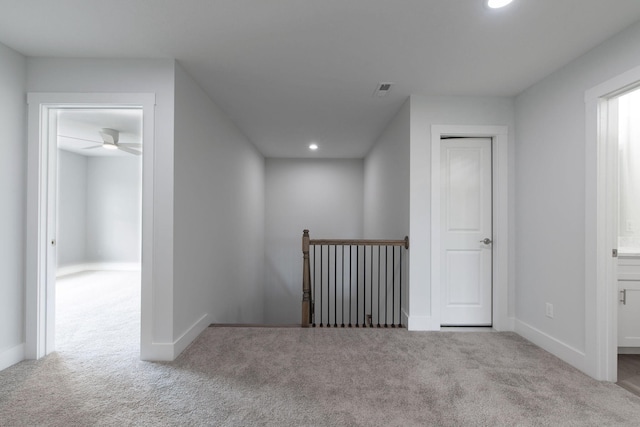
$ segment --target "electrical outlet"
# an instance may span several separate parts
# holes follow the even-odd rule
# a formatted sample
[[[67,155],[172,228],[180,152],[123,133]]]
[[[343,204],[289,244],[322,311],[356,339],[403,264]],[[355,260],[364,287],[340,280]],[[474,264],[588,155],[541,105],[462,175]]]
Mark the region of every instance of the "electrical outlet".
[[[546,317],[552,318],[554,317],[553,310],[553,304],[549,303],[546,303],[546,309],[545,313]]]

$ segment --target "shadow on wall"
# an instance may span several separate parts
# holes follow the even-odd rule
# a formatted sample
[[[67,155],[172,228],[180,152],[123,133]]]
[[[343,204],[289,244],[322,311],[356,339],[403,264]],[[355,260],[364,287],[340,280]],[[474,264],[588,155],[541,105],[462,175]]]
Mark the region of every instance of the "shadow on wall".
[[[302,288],[302,254],[301,249],[295,251],[283,245],[278,249],[270,249],[265,258],[265,272],[267,280],[270,285],[268,292],[265,293],[265,324],[299,324],[301,320]],[[299,269],[293,266],[285,271],[299,271],[298,280],[288,277],[278,269],[284,264],[290,264],[291,260],[299,261]],[[299,293],[289,287],[289,283],[296,283],[300,282]]]

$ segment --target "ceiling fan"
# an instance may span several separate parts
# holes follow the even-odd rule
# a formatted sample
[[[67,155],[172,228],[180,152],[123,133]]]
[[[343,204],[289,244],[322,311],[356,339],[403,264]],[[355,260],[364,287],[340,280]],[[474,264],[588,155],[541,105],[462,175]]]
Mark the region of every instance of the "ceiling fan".
[[[92,147],[78,147],[75,149],[92,150],[99,148],[103,148],[109,150],[119,150],[137,156],[142,155],[142,144],[128,143],[118,142],[120,138],[120,132],[114,129],[104,128],[98,131],[98,132],[102,138],[102,142],[91,139],[74,137],[72,136],[58,135],[59,138],[63,138],[66,140],[76,140],[90,142],[94,144],[99,144]]]
[[[142,146],[141,144],[123,143],[119,143],[119,131],[114,129],[106,128],[102,128],[99,133],[103,140],[102,144],[97,146],[84,148],[85,149],[92,149],[101,148],[113,150],[117,149],[134,155],[140,155],[142,154],[141,150]]]

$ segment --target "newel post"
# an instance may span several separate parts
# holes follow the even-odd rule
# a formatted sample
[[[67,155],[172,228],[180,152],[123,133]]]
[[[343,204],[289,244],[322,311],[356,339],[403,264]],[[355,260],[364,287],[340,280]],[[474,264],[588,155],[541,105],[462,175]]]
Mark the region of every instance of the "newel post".
[[[302,308],[302,318],[301,327],[309,327],[310,323],[311,311],[310,306],[311,302],[310,279],[309,250],[309,230],[304,230],[302,240],[303,262],[303,280],[302,285],[303,289]]]

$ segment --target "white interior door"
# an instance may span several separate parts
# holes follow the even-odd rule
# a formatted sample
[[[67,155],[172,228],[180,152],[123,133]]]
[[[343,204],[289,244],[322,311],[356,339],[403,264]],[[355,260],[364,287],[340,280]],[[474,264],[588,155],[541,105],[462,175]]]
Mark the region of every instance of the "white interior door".
[[[442,139],[441,144],[441,290],[441,326],[490,326],[492,322],[492,144],[491,138],[458,138],[454,139]]]

